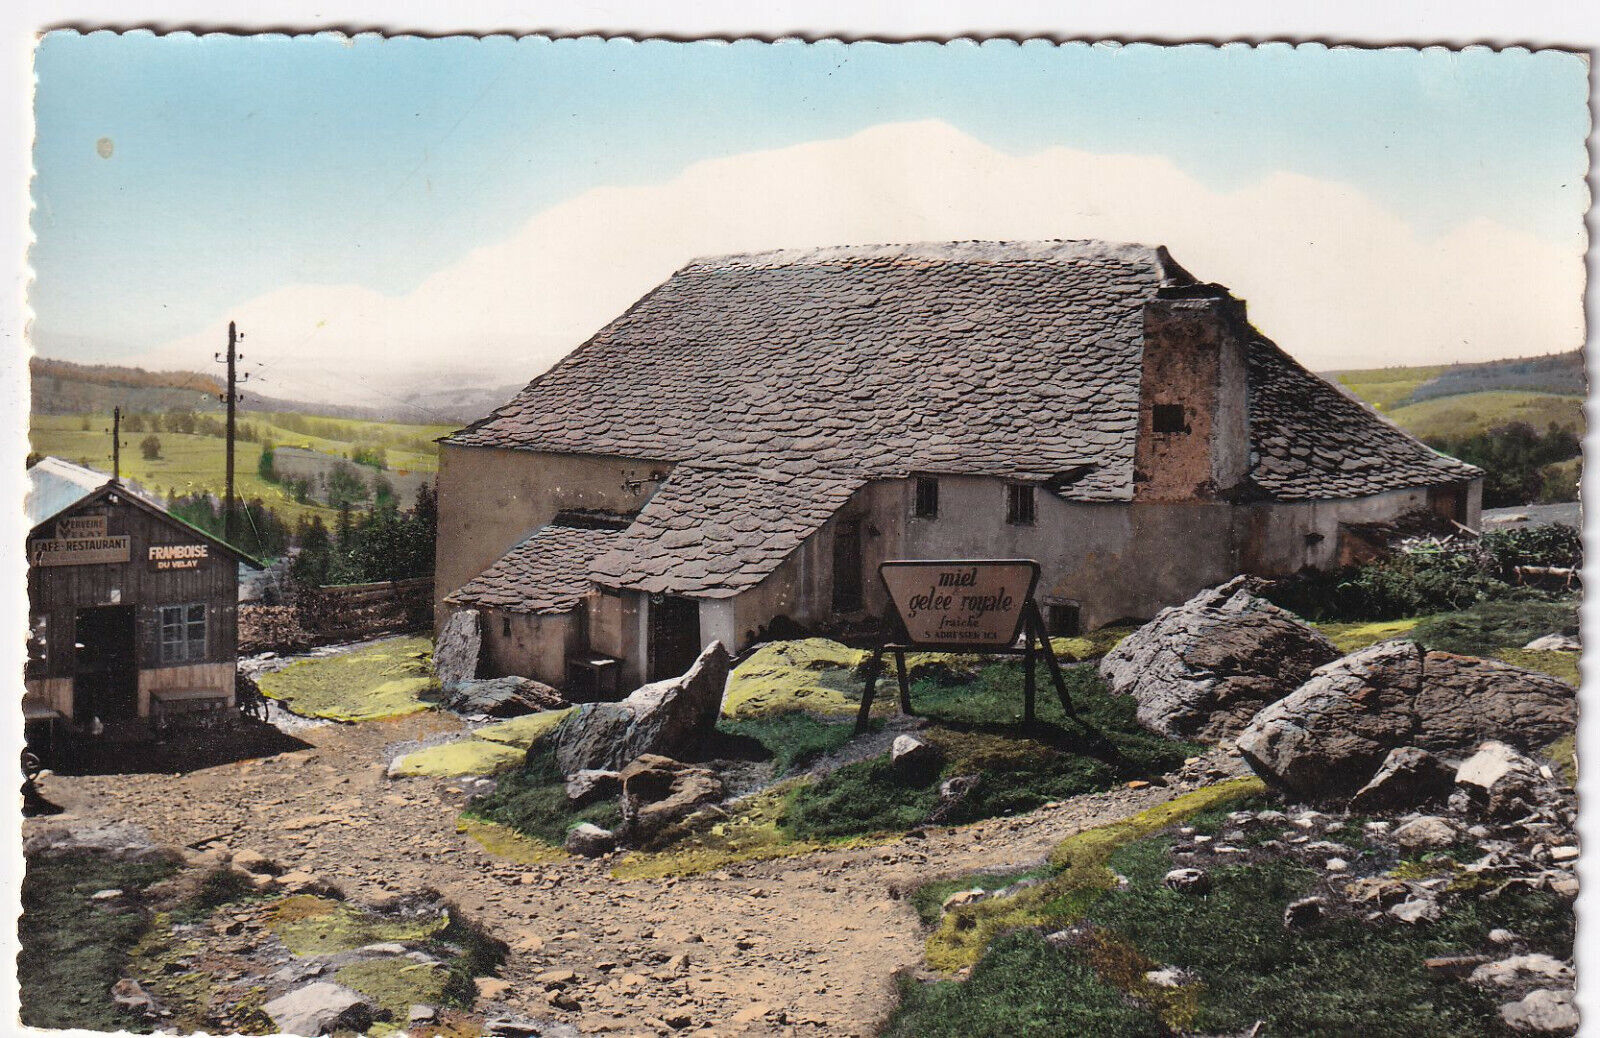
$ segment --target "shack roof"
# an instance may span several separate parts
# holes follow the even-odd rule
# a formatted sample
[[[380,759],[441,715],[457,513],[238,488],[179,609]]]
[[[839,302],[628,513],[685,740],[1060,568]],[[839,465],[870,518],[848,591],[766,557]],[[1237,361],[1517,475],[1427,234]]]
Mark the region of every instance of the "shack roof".
[[[545,615],[567,612],[576,608],[591,591],[590,563],[618,538],[621,530],[611,528],[581,527],[551,524],[541,527],[472,580],[445,598],[451,604],[484,606],[511,612]]]
[[[53,519],[101,497],[115,497],[117,502],[126,503],[183,529],[250,567],[259,570],[265,568],[262,563],[219,538],[173,514],[138,491],[104,473],[48,455],[27,469],[28,484],[24,504],[30,534]]]

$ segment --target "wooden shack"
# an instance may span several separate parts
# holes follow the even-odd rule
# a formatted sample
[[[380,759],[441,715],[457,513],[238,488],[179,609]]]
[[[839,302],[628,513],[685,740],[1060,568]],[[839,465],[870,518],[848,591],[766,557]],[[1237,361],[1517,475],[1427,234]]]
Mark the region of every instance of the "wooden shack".
[[[30,626],[24,702],[25,718],[114,735],[135,735],[181,715],[230,716],[235,702],[238,564],[261,568],[259,563],[104,474],[54,458],[45,458],[29,469],[27,495]]]

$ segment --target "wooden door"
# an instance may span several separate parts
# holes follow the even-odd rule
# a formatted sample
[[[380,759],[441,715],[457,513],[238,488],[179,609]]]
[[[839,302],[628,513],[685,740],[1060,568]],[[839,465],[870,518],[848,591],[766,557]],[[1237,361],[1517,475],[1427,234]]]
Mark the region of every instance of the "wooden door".
[[[97,716],[104,722],[133,718],[138,712],[138,688],[134,607],[114,606],[77,610],[74,658],[74,719],[82,724]]]
[[[694,599],[674,596],[652,596],[649,605],[649,627],[650,635],[648,680],[655,681],[676,677],[686,672],[698,657],[701,650],[698,602]]]

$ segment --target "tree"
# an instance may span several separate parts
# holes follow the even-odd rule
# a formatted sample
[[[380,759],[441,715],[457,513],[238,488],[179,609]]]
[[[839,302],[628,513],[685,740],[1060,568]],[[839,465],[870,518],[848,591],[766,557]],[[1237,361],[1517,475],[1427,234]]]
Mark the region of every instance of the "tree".
[[[265,482],[277,482],[278,478],[275,468],[275,447],[270,439],[263,443],[258,464],[258,474]]]
[[[122,421],[122,430],[129,433],[138,433],[144,431],[144,422],[141,416],[137,414],[132,414],[124,417]]]
[[[162,446],[158,437],[152,434],[145,437],[140,443],[141,454],[147,460],[155,460],[160,458]]]

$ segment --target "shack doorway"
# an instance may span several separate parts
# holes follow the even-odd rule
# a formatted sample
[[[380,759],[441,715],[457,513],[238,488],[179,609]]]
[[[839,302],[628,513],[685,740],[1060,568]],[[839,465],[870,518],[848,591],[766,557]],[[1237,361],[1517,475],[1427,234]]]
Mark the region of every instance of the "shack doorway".
[[[73,683],[73,720],[85,725],[97,716],[103,723],[136,718],[138,711],[138,678],[136,654],[135,608],[130,605],[80,609],[76,613]]]
[[[701,649],[700,638],[699,605],[696,599],[672,596],[652,596],[649,605],[649,681],[663,680],[679,676],[686,672],[698,657]]]

